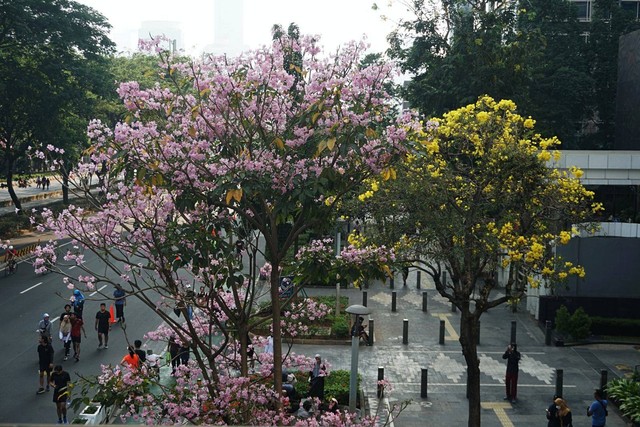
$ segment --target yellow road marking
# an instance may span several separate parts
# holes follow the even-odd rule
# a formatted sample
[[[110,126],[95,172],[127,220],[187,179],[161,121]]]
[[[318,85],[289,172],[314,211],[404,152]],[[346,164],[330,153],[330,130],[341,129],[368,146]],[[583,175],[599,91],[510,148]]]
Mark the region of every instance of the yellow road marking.
[[[510,409],[512,408],[511,404],[504,402],[481,402],[481,407],[484,409],[489,409],[493,410],[497,417],[503,427],[515,427],[511,421],[507,415],[504,409]]]
[[[452,315],[449,313],[432,313],[432,316],[436,317],[445,322],[445,329],[449,336],[445,336],[445,340],[454,341],[459,341],[459,336],[457,332],[448,319]]]

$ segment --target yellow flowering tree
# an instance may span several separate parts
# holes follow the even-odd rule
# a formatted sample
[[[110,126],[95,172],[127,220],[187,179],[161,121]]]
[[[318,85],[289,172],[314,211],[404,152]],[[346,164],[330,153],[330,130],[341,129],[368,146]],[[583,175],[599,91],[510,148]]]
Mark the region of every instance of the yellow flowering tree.
[[[375,238],[389,245],[391,240],[404,248],[405,260],[409,257],[433,278],[438,292],[457,306],[461,313],[460,341],[468,367],[469,399],[469,426],[480,426],[480,372],[476,346],[481,315],[489,309],[520,298],[525,294],[528,285],[536,286],[572,275],[585,275],[581,266],[554,261],[551,245],[566,244],[577,231],[575,224],[583,224],[599,206],[592,203],[593,194],[579,183],[579,170],[561,171],[548,167],[549,160],[559,158],[557,138],[544,138],[534,131],[535,120],[517,115],[515,103],[508,100],[497,101],[485,95],[475,103],[448,113],[427,123],[423,130],[412,134],[414,149],[396,169],[397,179],[381,179],[364,190],[360,199],[369,206],[369,214],[380,227]],[[493,292],[497,284],[492,275],[500,267],[509,269],[505,293]],[[442,271],[447,271],[451,279],[444,283]]]

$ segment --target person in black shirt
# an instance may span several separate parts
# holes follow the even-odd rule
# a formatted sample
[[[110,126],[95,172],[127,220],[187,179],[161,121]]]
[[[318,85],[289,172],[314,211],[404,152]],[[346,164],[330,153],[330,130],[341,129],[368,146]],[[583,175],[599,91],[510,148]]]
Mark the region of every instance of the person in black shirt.
[[[41,394],[45,392],[44,383],[45,374],[47,378],[46,391],[49,391],[49,383],[51,372],[53,365],[54,352],[53,348],[50,344],[48,338],[44,336],[40,336],[40,340],[37,349],[39,360],[39,389],[37,390],[37,394]]]
[[[147,355],[145,351],[141,349],[142,344],[141,340],[136,340],[134,341],[135,353],[139,355],[140,362],[146,362],[146,357]]]
[[[69,373],[63,370],[62,365],[56,365],[49,381],[52,387],[54,387],[53,400],[56,406],[59,424],[68,424],[67,417],[67,405],[66,403],[70,395],[69,384],[71,381]]]
[[[106,311],[106,304],[101,302],[100,307],[100,311],[96,312],[95,325],[95,329],[98,334],[98,340],[99,342],[98,349],[102,348],[103,342],[104,339],[104,348],[107,349],[108,347],[108,338],[109,332],[111,328],[110,319],[110,313]]]
[[[507,360],[507,365],[505,382],[506,386],[506,397],[505,399],[515,404],[517,396],[517,386],[519,367],[519,363],[521,356],[517,349],[517,345],[514,343],[508,346],[506,351],[503,355],[502,358]]]
[[[61,321],[65,315],[68,315],[70,319],[71,317],[72,312],[71,309],[71,304],[65,304],[64,308],[64,312],[60,315],[58,320]]]

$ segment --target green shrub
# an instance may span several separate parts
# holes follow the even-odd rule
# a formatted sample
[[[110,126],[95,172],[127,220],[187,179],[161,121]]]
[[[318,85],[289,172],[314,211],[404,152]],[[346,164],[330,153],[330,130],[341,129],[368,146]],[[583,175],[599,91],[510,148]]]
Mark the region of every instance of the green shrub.
[[[570,327],[570,322],[571,316],[566,306],[562,305],[556,312],[555,321],[555,327],[557,331],[561,334],[565,335],[569,335]]]
[[[571,330],[570,331],[570,335],[576,339],[581,340],[587,338],[590,334],[591,322],[590,318],[581,306],[572,314],[570,321]]]
[[[562,305],[556,312],[555,323],[557,331],[562,334],[571,336],[575,339],[580,340],[587,338],[590,334],[591,326],[591,319],[581,306],[572,314],[570,314],[566,306]]]
[[[606,389],[608,396],[612,399],[617,402],[618,406],[623,414],[635,422],[640,422],[640,383],[637,382],[631,379],[617,379],[609,382]]]
[[[633,336],[640,336],[640,319],[607,318],[599,317],[591,317],[592,324],[591,325],[592,333],[600,335]]]
[[[335,334],[336,338],[346,338],[349,334],[349,330],[348,319],[344,316],[333,317],[334,319],[332,326],[332,333]]]
[[[339,403],[346,404],[349,400],[350,371],[345,370],[337,370],[331,371],[330,375],[325,380],[325,396],[329,398],[333,397],[337,399]],[[360,377],[358,374],[358,381],[357,388],[360,384]]]
[[[337,370],[329,372],[331,374],[325,378],[325,388],[324,388],[326,400],[330,399],[332,397],[336,398],[340,404],[346,404],[349,399],[350,372],[346,370]],[[298,371],[293,374],[296,376],[297,382],[295,386],[298,395],[304,397],[308,396],[309,390],[309,384],[308,380],[309,376],[309,372]],[[361,380],[361,375],[358,375],[358,388]]]

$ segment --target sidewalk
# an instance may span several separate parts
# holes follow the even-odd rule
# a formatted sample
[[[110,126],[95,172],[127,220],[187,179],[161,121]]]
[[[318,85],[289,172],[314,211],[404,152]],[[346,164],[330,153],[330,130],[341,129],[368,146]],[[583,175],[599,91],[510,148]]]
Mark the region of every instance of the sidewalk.
[[[359,370],[371,412],[388,407],[406,400],[413,401],[394,423],[398,426],[454,426],[467,425],[466,366],[456,334],[459,329],[459,313],[451,312],[451,304],[438,294],[430,280],[423,273],[421,290],[416,289],[416,273],[411,272],[407,287],[403,287],[401,279],[396,277],[397,312],[391,312],[392,289],[379,283],[367,289],[367,305],[372,311],[370,318],[374,319],[374,347],[359,346]],[[528,313],[512,313],[507,307],[498,307],[482,316],[479,351],[481,376],[482,426],[535,426],[546,425],[545,410],[551,402],[556,386],[556,369],[563,369],[563,394],[573,411],[574,425],[590,425],[590,419],[586,415],[586,408],[592,401],[593,390],[599,386],[601,369],[607,369],[609,379],[622,376],[640,362],[640,352],[631,345],[596,345],[580,347],[545,347],[543,332]],[[517,403],[513,404],[503,401],[506,364],[501,357],[510,341],[511,323],[514,319],[516,323],[517,342],[522,356],[520,370]],[[320,353],[332,368],[350,370],[351,346],[294,345],[294,351],[309,355]],[[376,397],[378,367],[384,368],[384,378],[391,382],[394,388],[381,402]],[[349,296],[349,305],[363,303],[362,291],[354,289],[341,290],[341,295]],[[607,421],[607,427],[621,427],[627,425],[613,407]],[[420,398],[421,371],[428,368],[428,398]],[[444,346],[439,344],[439,327],[441,318],[453,327],[447,329]],[[403,319],[409,322],[408,344],[402,344]],[[333,289],[307,289],[309,295],[336,293]],[[422,292],[428,295],[428,312],[422,312]]]

